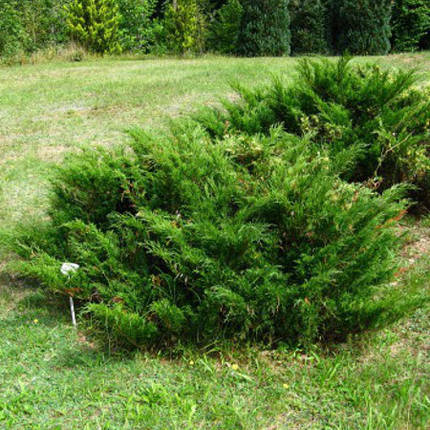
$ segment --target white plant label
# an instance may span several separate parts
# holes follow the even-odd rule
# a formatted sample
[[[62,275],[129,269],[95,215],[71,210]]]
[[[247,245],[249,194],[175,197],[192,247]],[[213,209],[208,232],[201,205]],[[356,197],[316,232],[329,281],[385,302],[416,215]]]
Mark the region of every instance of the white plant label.
[[[72,263],[63,263],[60,270],[63,275],[69,275],[69,274],[77,272],[80,266],[78,264]]]
[[[60,270],[62,274],[66,276],[70,276],[73,273],[77,272],[80,266],[78,264],[72,263],[63,263]],[[73,326],[76,327],[77,323],[76,324],[76,319],[74,305],[73,298],[70,294],[69,299],[70,309],[71,313],[72,321]]]

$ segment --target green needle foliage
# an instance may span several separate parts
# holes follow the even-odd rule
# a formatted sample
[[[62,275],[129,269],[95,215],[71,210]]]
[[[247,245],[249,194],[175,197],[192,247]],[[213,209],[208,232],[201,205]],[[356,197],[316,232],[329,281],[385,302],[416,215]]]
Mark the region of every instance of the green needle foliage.
[[[289,6],[291,21],[291,47],[294,54],[304,54],[314,53],[325,54],[329,52],[328,39],[329,16],[326,4],[323,0],[291,0]]]
[[[90,51],[103,54],[108,53],[118,53],[122,50],[119,41],[119,29],[121,18],[116,0],[73,0],[70,4],[65,6],[67,14],[67,23],[72,39],[80,43]]]
[[[286,84],[282,77],[276,78],[268,87],[249,89],[238,86],[239,100],[234,102],[226,101],[222,109],[207,109],[195,116],[215,138],[234,133],[267,134],[274,125],[281,124],[286,131],[300,136],[311,132],[314,141],[327,148],[332,153],[347,150],[355,153],[355,162],[343,176],[350,181],[360,181],[384,190],[395,184],[406,182],[415,184],[418,188],[410,195],[418,201],[420,208],[430,208],[430,106],[429,89],[419,89],[413,88],[417,78],[414,72],[382,70],[377,65],[354,66],[347,57],[336,62],[304,60],[300,63],[297,80],[292,84]]]
[[[201,11],[196,0],[178,0],[169,4],[167,8],[164,20],[164,24],[166,36],[166,41],[170,51],[179,54],[184,54],[188,52],[196,52],[201,53],[204,48],[204,35],[206,28],[206,24],[205,17]]]
[[[349,334],[387,323],[417,304],[388,286],[396,269],[396,251],[401,243],[394,226],[407,207],[401,199],[403,188],[395,187],[380,195],[359,184],[349,184],[340,179],[338,172],[350,163],[346,153],[333,158],[307,140],[289,135],[279,129],[273,129],[265,136],[231,135],[214,143],[199,127],[177,126],[168,137],[151,137],[139,131],[134,131],[132,145],[115,151],[89,150],[70,157],[59,171],[53,186],[50,223],[46,227],[11,239],[12,247],[25,259],[14,268],[55,294],[72,294],[92,318],[124,344],[131,346],[168,345],[179,340],[207,344],[223,339],[263,341],[270,345],[282,341],[294,345],[306,345],[312,342],[344,339]],[[78,262],[80,270],[68,280],[59,271],[62,261]]]
[[[290,22],[288,6],[290,0],[262,0],[257,2],[253,0],[242,0],[243,12],[239,36],[239,41],[237,51],[240,55],[249,56],[278,56],[287,55],[291,52],[290,43]]]
[[[229,0],[215,13],[215,18],[210,27],[210,30],[208,38],[208,42],[211,49],[218,52],[226,54],[231,54],[237,51],[239,33],[243,12],[243,8],[239,0]]]
[[[370,55],[387,54],[390,49],[390,42],[391,30],[390,25],[392,0],[339,0],[332,3],[335,14],[333,36],[335,37],[336,47],[339,52],[348,52],[351,54]]]
[[[365,55],[387,54],[392,47],[397,52],[430,48],[430,6],[427,0],[194,0],[0,0],[0,56],[12,62],[40,50],[52,53],[63,45],[79,43],[93,53],[117,53],[121,51],[159,54],[200,54],[204,52],[213,52],[246,56],[280,56],[292,54],[314,54],[347,53]]]
[[[392,26],[392,39],[393,49],[398,52],[407,51],[415,51],[419,49],[424,37],[430,33],[430,3],[426,0],[398,0],[393,3]]]

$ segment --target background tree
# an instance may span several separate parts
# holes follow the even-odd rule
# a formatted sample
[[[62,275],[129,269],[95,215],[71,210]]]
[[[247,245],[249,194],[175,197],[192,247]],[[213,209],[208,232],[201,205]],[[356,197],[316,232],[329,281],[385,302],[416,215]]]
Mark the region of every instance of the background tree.
[[[262,0],[257,2],[254,0],[244,0],[241,2],[244,9],[242,19],[237,50],[240,55],[251,56],[275,56],[288,55],[290,52],[290,21],[288,8],[289,0]]]
[[[430,2],[427,0],[396,0],[393,5],[392,20],[392,41],[393,49],[398,52],[405,51],[414,51],[419,49],[424,38],[430,33]]]
[[[27,37],[25,30],[22,24],[21,17],[18,8],[18,4],[16,1],[0,0],[0,55],[4,57],[9,57],[14,55],[23,50]]]
[[[420,48],[426,50],[430,50],[430,31],[421,39],[420,44]]]
[[[157,4],[157,0],[117,0],[121,17],[119,28],[121,45],[123,49],[128,51],[147,50],[152,38],[152,34],[153,24],[151,19],[155,12]]]
[[[173,0],[167,7],[164,20],[164,24],[168,49],[172,52],[182,54],[189,52],[202,52],[204,48],[206,24],[205,18],[196,0]]]
[[[98,53],[117,53],[121,51],[121,47],[119,43],[119,28],[121,17],[116,0],[74,0],[71,4],[65,7],[67,12],[67,24],[72,38],[81,44],[90,51]]]
[[[49,45],[62,44],[68,41],[67,29],[65,24],[66,18],[65,6],[72,2],[69,0],[21,0],[19,4],[22,20],[22,24],[28,36],[26,47],[27,51],[34,51],[45,47]]]
[[[289,8],[291,21],[291,48],[293,52],[297,54],[304,53],[318,53],[323,54],[329,52],[328,39],[328,26],[329,22],[328,12],[326,3],[321,0],[291,0]]]
[[[340,0],[332,3],[334,14],[334,29],[333,34],[335,38],[335,45],[338,52],[343,52],[347,51],[352,54],[373,55],[386,54],[390,49],[390,40],[391,32],[390,25],[392,0]]]
[[[228,54],[236,51],[238,44],[239,33],[243,12],[243,8],[239,1],[240,0],[228,0],[226,4],[217,11],[210,27],[208,42],[210,48],[218,52]]]

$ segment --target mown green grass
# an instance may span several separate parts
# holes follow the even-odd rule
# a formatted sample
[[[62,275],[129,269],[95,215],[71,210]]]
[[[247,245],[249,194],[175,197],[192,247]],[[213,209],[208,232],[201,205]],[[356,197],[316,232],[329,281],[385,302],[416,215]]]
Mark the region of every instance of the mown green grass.
[[[292,76],[297,59],[291,58],[238,59],[233,58],[208,57],[201,59],[179,60],[172,59],[150,60],[127,60],[111,59],[86,61],[81,63],[66,63],[62,62],[0,68],[0,193],[0,222],[8,224],[43,213],[47,190],[46,186],[50,163],[61,161],[65,152],[75,150],[80,145],[114,145],[124,140],[124,130],[137,125],[152,128],[161,127],[169,117],[174,117],[190,111],[202,104],[215,103],[221,97],[230,97],[233,93],[229,86],[230,82],[238,81],[247,85],[261,84],[269,80],[272,74],[283,73],[287,76]],[[383,58],[376,57],[371,59],[385,65],[407,67],[416,67],[423,74],[423,81],[430,78],[430,53],[411,55],[399,55]]]
[[[247,429],[386,429],[427,428],[430,416],[429,387],[430,368],[428,344],[428,332],[430,328],[429,309],[420,310],[409,320],[395,327],[354,340],[329,352],[316,349],[314,353],[305,354],[298,351],[266,351],[255,347],[238,351],[231,348],[217,354],[207,354],[203,351],[186,350],[177,359],[149,353],[119,354],[96,346],[71,327],[66,309],[45,301],[36,291],[23,289],[12,283],[9,288],[3,287],[0,298],[0,428],[63,429],[161,429],[194,428]],[[428,269],[426,277],[413,277],[411,282],[430,283]]]
[[[35,289],[22,286],[16,280],[4,278],[0,283],[0,428],[27,429],[163,429],[172,428],[269,429],[401,429],[428,428],[430,424],[430,308],[419,310],[409,319],[379,333],[371,333],[328,351],[319,348],[305,354],[299,351],[266,351],[256,346],[237,350],[232,347],[216,353],[186,349],[175,358],[161,354],[139,353],[125,355],[87,339],[86,321],[77,332],[71,326],[66,305],[62,308],[46,299]],[[44,216],[51,165],[60,162],[66,152],[75,150],[80,145],[114,145],[124,141],[124,129],[137,125],[155,129],[166,124],[167,118],[189,112],[201,104],[215,103],[218,97],[232,95],[228,82],[238,80],[251,86],[267,81],[272,73],[284,72],[292,76],[297,59],[243,59],[208,57],[188,60],[131,60],[109,59],[76,63],[55,63],[0,69],[0,222],[7,230],[22,221],[34,220]],[[429,261],[420,257],[430,251],[430,225],[427,220],[416,226],[404,226],[410,229],[411,245],[405,253],[405,260],[417,266],[404,282],[405,288],[430,288]],[[423,81],[430,80],[430,53],[374,58],[382,65],[419,68]]]

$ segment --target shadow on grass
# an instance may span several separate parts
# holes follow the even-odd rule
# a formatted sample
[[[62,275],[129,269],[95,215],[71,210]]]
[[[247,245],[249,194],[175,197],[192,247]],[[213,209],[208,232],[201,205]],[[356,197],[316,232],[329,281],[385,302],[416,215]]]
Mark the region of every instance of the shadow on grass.
[[[13,341],[32,343],[36,349],[41,338],[45,339],[58,353],[53,361],[54,366],[62,368],[99,368],[113,362],[126,362],[134,359],[140,352],[149,357],[165,360],[173,363],[186,357],[205,355],[222,361],[236,358],[242,360],[252,360],[267,348],[254,343],[239,345],[224,341],[216,342],[210,347],[202,348],[192,344],[180,344],[151,349],[130,350],[120,346],[105,331],[99,330],[92,323],[91,319],[81,319],[76,330],[72,327],[67,297],[50,295],[34,285],[3,276],[0,279],[0,308],[9,305],[13,308],[0,322],[0,333],[16,332]],[[371,331],[352,336],[345,343],[316,346],[314,352],[321,358],[328,358],[347,353],[359,358],[366,355],[366,351],[374,341],[375,331]],[[429,266],[427,261],[422,261],[410,275],[400,283],[407,291],[411,290],[411,284],[417,284],[422,295],[428,287]],[[19,333],[19,328],[26,326],[30,327],[37,318],[38,326],[43,332],[41,336],[31,341],[28,334]],[[277,350],[284,358],[294,352],[304,357],[312,355],[312,351],[296,350],[281,345]],[[411,315],[407,324],[409,329],[414,328],[415,317]],[[405,322],[397,326],[402,328]]]

